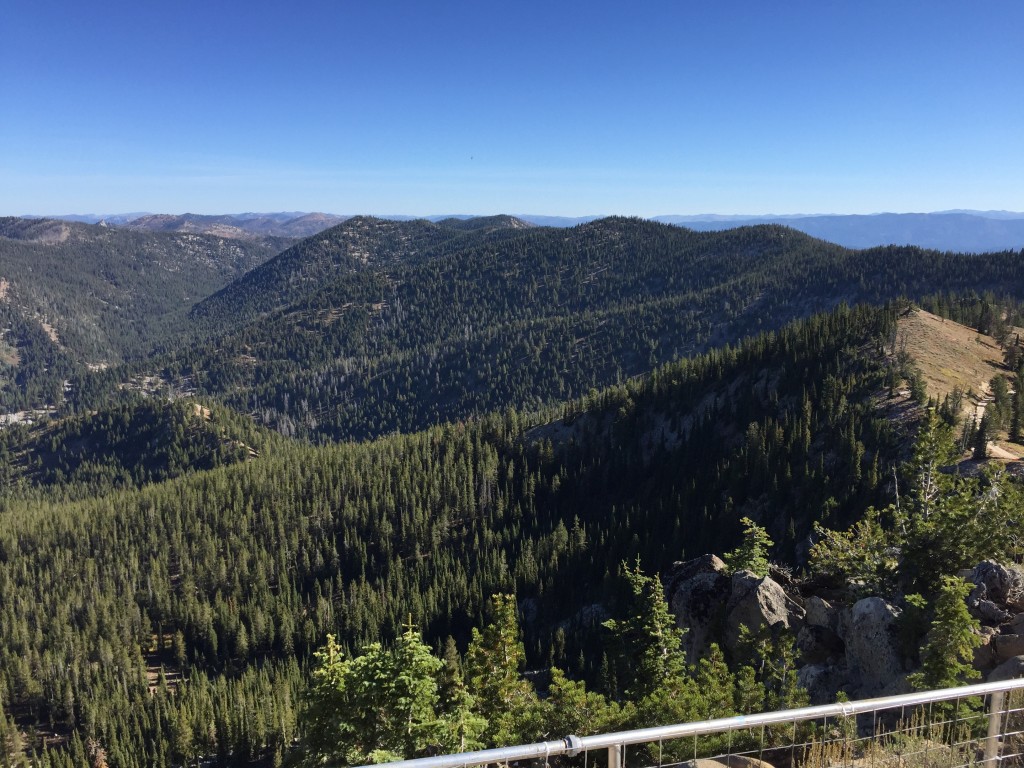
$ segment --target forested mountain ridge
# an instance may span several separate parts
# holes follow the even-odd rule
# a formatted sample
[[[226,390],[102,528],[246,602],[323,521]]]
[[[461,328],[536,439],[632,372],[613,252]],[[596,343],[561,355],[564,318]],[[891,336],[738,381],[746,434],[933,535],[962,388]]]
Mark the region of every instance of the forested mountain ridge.
[[[485,227],[454,235],[449,224],[354,219],[299,244],[195,307],[193,314],[200,327],[236,326],[207,345],[177,351],[158,361],[171,386],[181,380],[287,434],[322,435],[335,439],[371,437],[396,430],[408,431],[510,405],[535,408],[640,374],[656,366],[848,301],[884,302],[901,295],[916,297],[941,291],[1018,293],[1024,292],[1024,268],[1015,252],[977,256],[935,253],[914,248],[844,249],[776,225],[703,233],[635,219],[612,218],[591,222],[572,229]]]
[[[410,430],[507,406],[537,408],[640,374],[655,366],[836,305],[839,301],[884,301],[902,294],[913,297],[942,291],[1020,293],[1022,284],[1020,259],[1013,253],[966,256],[895,247],[853,252],[775,225],[705,233],[635,219],[605,218],[569,230],[529,226],[517,219],[501,217],[398,222],[358,216],[299,243],[196,304],[189,319],[183,318],[181,305],[226,282],[213,246],[240,258],[253,243],[179,234],[150,234],[58,222],[8,222],[7,230],[41,242],[5,241],[8,248],[58,249],[86,235],[112,254],[93,258],[103,270],[82,277],[75,269],[54,284],[42,309],[26,311],[26,301],[10,302],[22,287],[6,283],[8,325],[0,352],[8,408],[61,404],[81,409],[97,408],[130,379],[161,380],[166,390],[211,396],[285,434],[344,440]],[[131,369],[88,374],[82,365],[102,366],[134,355]],[[158,342],[163,352],[147,361],[138,355]],[[47,319],[52,314],[81,320],[57,325]],[[200,261],[197,274],[187,259]],[[66,297],[85,294],[81,303]]]
[[[354,272],[387,270],[403,263],[415,263],[424,258],[431,248],[451,240],[462,240],[468,233],[474,242],[481,234],[504,229],[518,230],[525,225],[510,217],[491,217],[470,220],[448,219],[436,224],[425,220],[402,222],[358,216],[302,241],[195,306],[192,316],[211,325],[237,324],[240,319],[249,319],[281,306],[287,306]]]
[[[191,305],[275,255],[287,241],[268,237],[245,242],[195,234],[133,232],[104,226],[60,221],[0,218],[0,402],[9,408],[58,404],[63,398],[64,382],[87,365],[106,366],[149,351],[157,340],[186,329],[187,313]]]

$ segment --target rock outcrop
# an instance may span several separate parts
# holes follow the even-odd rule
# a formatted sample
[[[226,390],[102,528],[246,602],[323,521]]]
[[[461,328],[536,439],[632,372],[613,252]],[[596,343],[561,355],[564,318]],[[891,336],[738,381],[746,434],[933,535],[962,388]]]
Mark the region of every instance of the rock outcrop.
[[[845,634],[846,662],[849,692],[852,698],[867,698],[896,694],[908,691],[906,672],[896,633],[896,622],[902,611],[880,597],[867,597],[856,602],[851,608]]]
[[[796,647],[800,654],[803,661],[807,664],[836,664],[845,659],[846,649],[845,641],[835,632],[828,628],[816,625],[806,624],[798,631],[796,639]]]
[[[992,670],[985,680],[988,682],[994,682],[1015,679],[1024,676],[1024,656],[1017,656],[1005,661]]]
[[[670,608],[679,626],[686,629],[684,644],[688,659],[692,662],[703,656],[711,642],[720,642],[730,651],[735,651],[742,625],[752,632],[766,629],[796,631],[802,626],[805,612],[802,606],[792,598],[780,584],[769,576],[761,577],[748,570],[729,575],[725,563],[715,555],[705,555],[693,560],[674,564],[664,578],[665,592]]]
[[[725,563],[715,555],[706,555],[694,560],[674,564],[665,579],[665,590],[670,609],[675,617],[678,626],[687,630],[683,640],[688,659],[692,662],[703,656],[718,630],[731,589],[731,581]]]
[[[880,597],[868,597],[843,606],[844,593],[831,586],[828,600],[817,594],[799,594],[809,587],[791,579],[762,577],[746,570],[728,574],[726,565],[716,556],[706,556],[674,565],[665,578],[666,595],[678,625],[688,630],[683,640],[691,663],[703,656],[712,642],[717,642],[730,654],[736,653],[742,625],[752,632],[789,633],[799,654],[798,682],[808,691],[812,704],[831,703],[840,689],[855,699],[898,694],[908,691],[907,674],[912,670],[897,628],[902,609]],[[967,599],[968,608],[981,623],[982,644],[974,651],[973,666],[993,680],[1024,676],[1024,571],[986,560],[964,575],[976,586]]]
[[[740,571],[732,575],[730,594],[725,610],[725,645],[731,651],[735,651],[740,637],[741,627],[745,627],[753,633],[768,628],[778,631],[782,629],[796,629],[802,624],[805,613],[803,608],[787,595],[782,586],[768,576],[760,577],[749,571]]]
[[[975,590],[970,594],[972,599],[977,592],[979,597],[1007,607],[1014,614],[1024,611],[1024,575],[1019,570],[998,564],[992,561],[984,561],[975,567],[971,573],[969,580],[976,585]]]
[[[967,579],[975,585],[966,602],[971,615],[981,623],[982,644],[974,651],[973,667],[990,676],[1000,674],[994,679],[1007,679],[1017,675],[1010,672],[1014,669],[1024,673],[1024,651],[1024,574],[1020,569],[985,560],[969,572]]]

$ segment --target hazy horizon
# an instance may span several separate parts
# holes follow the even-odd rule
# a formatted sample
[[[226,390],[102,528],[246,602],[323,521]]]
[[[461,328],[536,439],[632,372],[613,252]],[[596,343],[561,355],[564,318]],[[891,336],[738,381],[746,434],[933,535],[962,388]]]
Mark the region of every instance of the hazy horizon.
[[[297,217],[316,214],[343,217],[367,216],[385,218],[435,219],[448,217],[459,218],[471,218],[501,215],[520,217],[563,219],[602,218],[611,216],[634,215],[611,212],[573,216],[544,213],[518,212],[512,213],[505,211],[493,213],[438,213],[420,214],[372,212],[342,213],[334,211],[291,211],[287,210],[198,212],[191,210],[178,211],[123,211],[100,213],[89,212],[4,214],[22,218],[94,218],[98,219],[155,216],[250,216],[254,217],[291,215]],[[721,219],[800,218],[852,216],[968,215],[986,218],[1024,218],[1024,211],[996,210],[950,209],[937,211],[878,211],[861,214],[847,214],[831,212],[762,213],[723,214],[712,212],[690,213],[666,213],[639,217],[652,220],[664,218]]]

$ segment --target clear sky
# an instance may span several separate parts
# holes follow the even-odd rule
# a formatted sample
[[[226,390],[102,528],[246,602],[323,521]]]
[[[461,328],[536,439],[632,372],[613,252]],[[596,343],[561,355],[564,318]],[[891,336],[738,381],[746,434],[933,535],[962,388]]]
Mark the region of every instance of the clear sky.
[[[343,214],[533,213],[554,215],[930,211],[957,208],[1024,210],[1024,4],[1021,0],[807,1],[546,2],[337,0],[297,3],[220,0],[158,2],[6,0],[0,30],[0,215],[128,212],[326,211]]]

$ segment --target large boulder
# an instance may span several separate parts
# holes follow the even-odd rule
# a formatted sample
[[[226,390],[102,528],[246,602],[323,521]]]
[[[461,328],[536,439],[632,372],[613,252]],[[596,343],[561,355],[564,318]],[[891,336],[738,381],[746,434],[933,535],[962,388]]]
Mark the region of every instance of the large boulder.
[[[840,666],[828,664],[809,664],[799,668],[797,679],[799,685],[807,691],[811,705],[829,704],[835,701],[836,693],[847,683],[847,677],[844,669]]]
[[[806,599],[804,604],[805,614],[805,624],[812,626],[825,628],[837,633],[841,632],[841,612],[820,596],[812,595]]]
[[[1015,657],[1024,655],[1024,635],[1010,634],[999,634],[992,637],[992,644],[996,662],[1000,664]]]
[[[671,610],[678,626],[687,630],[683,642],[687,657],[693,663],[705,653],[721,623],[724,607],[729,599],[731,584],[725,563],[715,555],[705,555],[693,560],[674,564],[664,578],[666,596]]]
[[[796,629],[802,625],[805,613],[804,609],[786,594],[783,587],[769,577],[760,577],[749,571],[740,571],[732,575],[731,592],[725,608],[725,645],[732,651],[736,650],[742,625],[753,633],[765,628],[778,629]]]
[[[969,611],[972,617],[977,619],[985,625],[996,626],[1010,619],[1014,615],[999,606],[996,602],[985,598],[986,590],[985,585],[976,585],[968,596],[966,602]]]
[[[897,638],[896,623],[902,611],[879,597],[866,597],[852,605],[845,627],[846,662],[849,679],[853,688],[850,695],[855,699],[897,694],[908,691],[903,658]]]
[[[998,663],[996,655],[995,643],[995,639],[998,635],[998,630],[993,627],[982,626],[980,633],[982,640],[981,644],[974,649],[972,663],[973,668],[981,672],[986,672],[992,669]]]
[[[995,668],[987,677],[987,682],[992,682],[1005,681],[1024,677],[1024,656],[1015,656],[1005,661]]]
[[[992,561],[984,561],[976,566],[971,573],[969,580],[977,586],[969,598],[969,603],[987,600],[998,605],[1007,607],[1014,613],[1024,611],[1024,574],[1013,568],[1001,565]]]

